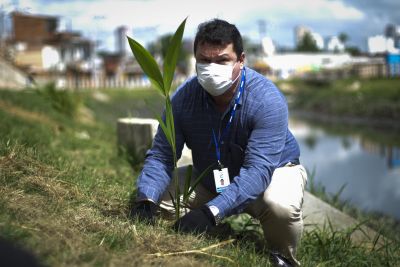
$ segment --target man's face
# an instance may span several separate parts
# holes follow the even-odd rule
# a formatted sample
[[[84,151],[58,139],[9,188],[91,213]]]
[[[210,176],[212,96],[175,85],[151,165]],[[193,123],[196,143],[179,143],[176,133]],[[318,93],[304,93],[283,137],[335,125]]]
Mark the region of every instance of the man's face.
[[[233,79],[239,75],[242,66],[243,68],[244,52],[239,59],[238,59],[233,47],[233,44],[231,43],[227,45],[217,45],[204,42],[198,44],[196,52],[195,57],[197,63],[214,63],[224,65],[229,65],[233,66],[237,61],[239,61],[234,68],[232,74]]]

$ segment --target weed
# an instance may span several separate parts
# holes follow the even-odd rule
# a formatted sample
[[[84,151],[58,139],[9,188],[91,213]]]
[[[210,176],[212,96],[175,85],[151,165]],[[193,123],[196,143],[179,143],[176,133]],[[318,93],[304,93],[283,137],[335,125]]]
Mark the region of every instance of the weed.
[[[81,100],[78,94],[67,90],[63,90],[57,89],[55,83],[49,83],[38,89],[37,92],[44,97],[50,102],[52,107],[57,111],[63,114],[72,118],[76,117],[81,104]]]

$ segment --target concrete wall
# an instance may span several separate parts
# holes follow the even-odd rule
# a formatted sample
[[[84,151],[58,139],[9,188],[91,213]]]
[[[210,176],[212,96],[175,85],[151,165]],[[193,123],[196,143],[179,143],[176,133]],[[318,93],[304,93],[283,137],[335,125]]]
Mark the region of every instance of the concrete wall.
[[[27,78],[26,74],[22,72],[7,62],[1,59],[0,60],[0,88],[15,89],[21,89],[27,86]]]

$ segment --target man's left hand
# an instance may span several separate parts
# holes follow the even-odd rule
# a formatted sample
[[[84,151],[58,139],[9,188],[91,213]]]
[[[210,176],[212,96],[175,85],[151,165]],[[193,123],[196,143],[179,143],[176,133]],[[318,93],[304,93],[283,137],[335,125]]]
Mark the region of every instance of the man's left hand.
[[[216,225],[214,217],[212,213],[208,207],[205,205],[198,209],[195,209],[186,214],[175,222],[173,228],[175,231],[179,231],[185,233],[199,233],[208,232]]]

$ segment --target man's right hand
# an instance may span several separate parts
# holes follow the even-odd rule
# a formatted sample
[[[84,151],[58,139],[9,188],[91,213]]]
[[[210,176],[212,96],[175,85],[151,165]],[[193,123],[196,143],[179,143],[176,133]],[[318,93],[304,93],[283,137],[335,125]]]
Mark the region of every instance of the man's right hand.
[[[152,225],[155,223],[156,216],[158,211],[158,206],[154,203],[150,201],[143,201],[135,203],[130,212],[130,218],[133,219],[137,219],[141,221],[146,222]]]

